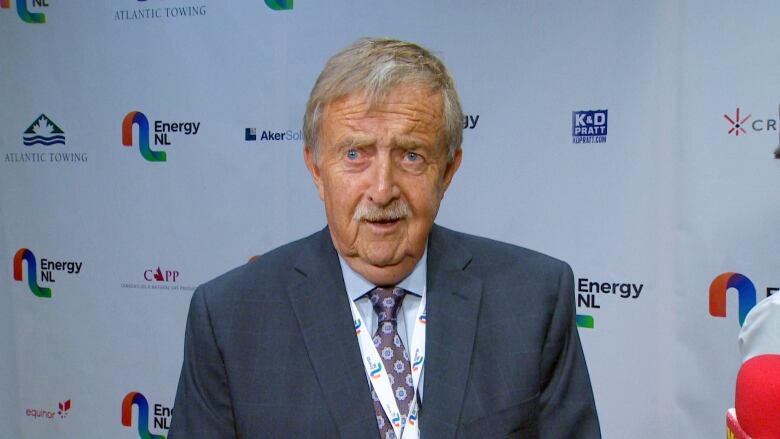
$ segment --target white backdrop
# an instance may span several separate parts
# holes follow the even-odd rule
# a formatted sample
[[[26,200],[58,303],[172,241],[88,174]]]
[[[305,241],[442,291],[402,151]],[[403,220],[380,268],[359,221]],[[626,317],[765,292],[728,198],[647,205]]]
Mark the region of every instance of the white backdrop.
[[[779,2],[708,1],[396,2],[296,1],[292,9],[274,10],[261,0],[120,0],[102,1],[0,1],[0,358],[0,423],[8,437],[45,438],[105,436],[115,438],[139,438],[137,417],[122,425],[122,401],[129,392],[140,392],[150,407],[149,431],[165,436],[181,363],[184,323],[192,288],[256,255],[323,227],[325,215],[303,164],[299,134],[307,94],[327,58],[360,36],[388,36],[419,42],[440,54],[454,74],[465,110],[477,122],[465,129],[464,162],[443,203],[438,222],[447,227],[531,247],[571,262],[580,285],[578,313],[593,317],[593,328],[580,327],[605,438],[722,437],[725,409],[733,405],[733,384],[740,361],[736,341],[739,326],[737,292],[728,291],[726,318],[709,315],[709,284],[723,272],[740,272],[754,284],[759,300],[780,283],[777,266],[780,165],[771,155],[778,142],[780,89]],[[149,119],[151,150],[166,151],[166,162],[147,162],[139,151],[142,133],[133,128],[131,146],[123,146],[122,119],[135,110]],[[575,112],[607,110],[606,142],[574,143]],[[25,262],[21,282],[14,279],[14,256],[27,248],[37,263],[36,284],[52,290],[50,299],[32,294]],[[155,144],[155,121],[199,124],[197,133],[168,132],[166,145]],[[263,131],[290,133],[285,140],[262,140]],[[739,107],[741,126],[730,133],[731,123]],[[246,140],[246,128],[254,128],[258,140]]]

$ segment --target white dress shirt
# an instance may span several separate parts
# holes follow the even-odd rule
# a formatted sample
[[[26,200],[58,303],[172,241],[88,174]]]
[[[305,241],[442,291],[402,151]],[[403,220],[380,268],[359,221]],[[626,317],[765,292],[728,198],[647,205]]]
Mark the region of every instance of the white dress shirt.
[[[408,353],[409,342],[412,338],[416,319],[422,299],[426,294],[427,266],[427,244],[426,250],[411,273],[395,286],[402,288],[407,291],[397,317],[397,331]],[[339,254],[339,260],[348,297],[354,302],[367,328],[371,330],[370,334],[374,334],[378,326],[377,316],[369,299],[365,294],[377,287],[351,268]],[[422,402],[424,369],[420,377],[418,388],[418,394]]]

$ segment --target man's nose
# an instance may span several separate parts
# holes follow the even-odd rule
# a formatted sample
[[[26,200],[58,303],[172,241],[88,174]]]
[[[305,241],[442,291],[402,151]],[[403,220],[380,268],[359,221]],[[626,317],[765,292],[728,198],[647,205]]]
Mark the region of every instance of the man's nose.
[[[396,183],[395,178],[395,171],[391,158],[387,155],[383,154],[376,158],[374,165],[373,180],[368,193],[369,200],[375,204],[381,206],[387,205],[392,201],[400,196],[400,189]]]

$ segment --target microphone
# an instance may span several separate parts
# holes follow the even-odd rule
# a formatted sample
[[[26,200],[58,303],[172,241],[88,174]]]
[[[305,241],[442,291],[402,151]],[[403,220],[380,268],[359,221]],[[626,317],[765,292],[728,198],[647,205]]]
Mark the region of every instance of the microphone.
[[[739,425],[750,438],[757,439],[780,438],[780,355],[769,354],[756,356],[744,362],[738,373],[736,384],[735,407]]]

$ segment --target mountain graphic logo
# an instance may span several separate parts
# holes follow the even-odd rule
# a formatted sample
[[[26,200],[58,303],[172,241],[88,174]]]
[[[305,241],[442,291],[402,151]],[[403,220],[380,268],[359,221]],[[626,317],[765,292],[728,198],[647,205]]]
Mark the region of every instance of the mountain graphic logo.
[[[41,114],[24,132],[23,139],[24,145],[29,146],[39,144],[48,146],[58,144],[65,145],[65,139],[64,132],[52,121],[45,114]]]

